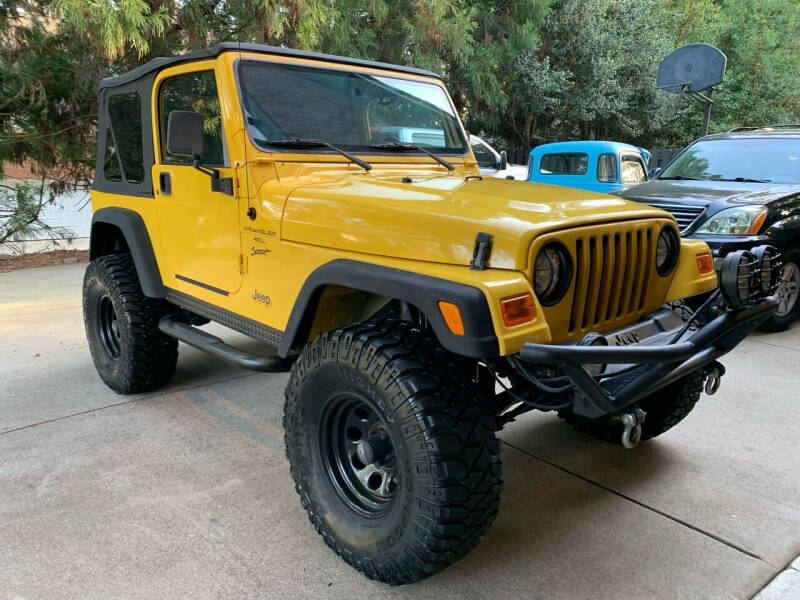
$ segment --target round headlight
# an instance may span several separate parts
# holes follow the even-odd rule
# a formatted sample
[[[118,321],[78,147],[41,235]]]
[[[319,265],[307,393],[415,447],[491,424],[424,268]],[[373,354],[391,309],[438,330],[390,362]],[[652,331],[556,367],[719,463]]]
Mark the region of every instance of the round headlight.
[[[533,277],[534,290],[541,304],[545,306],[551,306],[558,302],[564,295],[569,284],[571,276],[571,264],[566,249],[559,243],[548,243],[539,251],[534,262]]]
[[[656,269],[658,274],[663,277],[667,276],[676,265],[679,251],[679,239],[673,228],[669,226],[665,226],[660,232],[657,240],[656,251]]]
[[[767,245],[757,246],[751,251],[757,263],[757,268],[760,284],[760,291],[769,296],[775,292],[780,281],[781,264],[779,251],[775,247]]]
[[[719,275],[719,282],[720,290],[725,301],[730,307],[735,308],[747,303],[759,292],[760,283],[758,278],[757,263],[753,254],[743,249],[729,254],[724,258]]]

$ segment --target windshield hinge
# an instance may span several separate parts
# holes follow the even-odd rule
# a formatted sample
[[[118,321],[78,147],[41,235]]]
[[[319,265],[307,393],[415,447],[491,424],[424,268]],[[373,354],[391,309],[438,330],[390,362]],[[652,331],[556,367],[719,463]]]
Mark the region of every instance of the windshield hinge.
[[[492,238],[491,234],[485,232],[481,232],[477,234],[473,251],[473,258],[470,264],[470,268],[473,270],[485,270],[491,253],[492,245]]]

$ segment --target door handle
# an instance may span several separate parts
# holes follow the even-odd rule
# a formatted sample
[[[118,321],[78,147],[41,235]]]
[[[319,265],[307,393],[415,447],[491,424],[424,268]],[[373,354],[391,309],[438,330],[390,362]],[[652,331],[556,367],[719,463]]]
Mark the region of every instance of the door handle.
[[[171,195],[171,174],[168,172],[160,172],[159,175],[159,184],[160,192],[164,195]]]

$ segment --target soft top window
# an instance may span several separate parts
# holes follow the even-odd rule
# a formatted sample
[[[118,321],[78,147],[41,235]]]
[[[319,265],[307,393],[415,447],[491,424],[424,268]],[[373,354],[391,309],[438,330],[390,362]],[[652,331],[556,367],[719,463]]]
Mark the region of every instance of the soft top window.
[[[173,76],[165,80],[160,89],[160,117],[162,160],[169,163],[192,164],[192,158],[167,154],[166,149],[166,127],[169,115],[174,110],[199,112],[203,117],[205,146],[204,164],[211,166],[222,166],[226,164],[223,132],[220,107],[214,70],[205,70]]]
[[[121,166],[121,175],[129,183],[142,183],[145,177],[142,130],[141,107],[141,101],[138,91],[129,93],[112,95],[108,100],[108,112],[110,124],[110,135],[106,140],[106,154],[108,158],[104,166],[104,170],[107,180],[119,180],[120,176],[119,170]],[[119,161],[117,165],[113,163]]]
[[[539,173],[547,175],[583,175],[587,172],[588,164],[588,156],[584,153],[552,153],[543,155],[540,162]]]

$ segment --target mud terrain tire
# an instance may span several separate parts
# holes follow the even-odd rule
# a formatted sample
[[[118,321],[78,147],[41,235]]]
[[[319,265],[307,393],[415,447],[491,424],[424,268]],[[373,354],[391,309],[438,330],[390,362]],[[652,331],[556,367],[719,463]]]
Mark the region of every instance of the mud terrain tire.
[[[158,320],[170,311],[170,305],[164,300],[148,298],[143,295],[133,261],[129,254],[117,254],[98,257],[88,265],[84,278],[83,293],[83,307],[84,321],[91,354],[101,379],[114,391],[121,394],[132,394],[152,391],[160,388],[170,381],[175,371],[178,353],[178,341],[159,332]]]
[[[393,584],[403,584],[423,579],[457,561],[481,540],[497,513],[502,484],[499,441],[495,438],[495,422],[486,401],[453,356],[441,348],[433,337],[403,321],[389,319],[347,326],[324,334],[307,344],[293,367],[287,384],[284,420],[286,449],[296,490],[312,524],[325,541],[341,558],[370,578]],[[358,440],[372,440],[383,456],[371,463],[360,453]],[[370,477],[361,477],[372,469]]]

